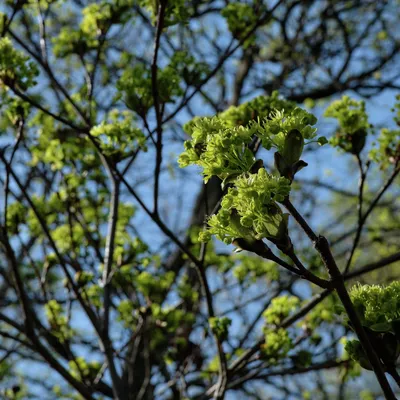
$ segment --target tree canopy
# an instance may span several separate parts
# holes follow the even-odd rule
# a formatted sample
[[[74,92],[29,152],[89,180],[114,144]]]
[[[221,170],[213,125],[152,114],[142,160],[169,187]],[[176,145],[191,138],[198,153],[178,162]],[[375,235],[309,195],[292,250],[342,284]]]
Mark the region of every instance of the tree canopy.
[[[344,0],[207,1],[191,0],[6,0],[0,8],[0,315],[0,392],[3,399],[108,399],[124,400],[177,399],[395,399],[400,392],[400,377],[396,368],[400,351],[399,220],[400,130],[400,38],[398,1]]]

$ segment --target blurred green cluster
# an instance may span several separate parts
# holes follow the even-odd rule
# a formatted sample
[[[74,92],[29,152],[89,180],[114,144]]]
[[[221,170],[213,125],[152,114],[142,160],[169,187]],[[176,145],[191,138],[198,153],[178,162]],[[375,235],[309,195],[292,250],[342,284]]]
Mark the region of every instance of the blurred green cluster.
[[[337,133],[329,142],[333,145],[341,148],[345,151],[354,154],[359,154],[365,145],[366,137],[371,125],[369,124],[364,101],[358,101],[347,96],[343,96],[342,99],[333,102],[325,111],[325,116],[337,119],[339,127]]]
[[[9,38],[5,37],[0,39],[0,89],[3,85],[24,91],[36,84],[36,80],[35,80],[39,73],[38,69],[34,63],[30,59],[30,58],[14,48]]]
[[[394,366],[400,354],[400,281],[396,281],[386,286],[374,285],[358,285],[352,288],[350,295],[355,308],[363,326],[367,333],[372,344],[384,365],[386,369],[390,371]],[[363,368],[371,370],[373,369],[358,339],[346,342],[345,349],[353,360],[358,362]]]

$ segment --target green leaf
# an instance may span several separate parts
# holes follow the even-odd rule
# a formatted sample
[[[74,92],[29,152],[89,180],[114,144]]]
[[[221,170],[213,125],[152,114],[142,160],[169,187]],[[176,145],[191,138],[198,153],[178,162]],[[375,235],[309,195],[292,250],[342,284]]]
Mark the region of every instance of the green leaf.
[[[391,330],[391,324],[387,323],[388,322],[384,322],[382,323],[378,323],[374,324],[369,327],[370,329],[376,332],[387,332]]]

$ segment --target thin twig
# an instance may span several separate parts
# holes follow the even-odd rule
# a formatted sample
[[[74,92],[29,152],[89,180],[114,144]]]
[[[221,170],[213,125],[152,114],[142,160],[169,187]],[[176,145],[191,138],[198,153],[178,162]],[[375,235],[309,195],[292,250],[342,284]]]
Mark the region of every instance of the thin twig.
[[[104,333],[107,338],[109,335],[109,322],[110,310],[111,290],[112,288],[110,278],[113,265],[115,241],[116,230],[118,218],[119,196],[119,184],[114,177],[112,180],[112,189],[108,221],[108,228],[104,258],[103,280],[102,284],[104,288],[104,323],[103,327]]]
[[[59,115],[57,115],[45,108],[33,99],[23,93],[18,89],[15,87],[10,87],[10,88],[14,94],[35,108],[39,110],[53,118],[53,119],[62,123],[66,125],[79,132],[84,132],[88,130],[85,128],[79,127],[77,126],[72,122]]]
[[[296,254],[295,254],[293,250],[290,251],[286,253],[292,260],[298,269],[298,270],[297,274],[302,278],[307,280],[313,283],[322,288],[328,288],[332,286],[330,281],[320,278],[305,268],[305,267],[298,258]],[[282,262],[286,265],[288,264],[281,260],[279,261]],[[286,269],[288,269],[287,266]]]
[[[358,166],[360,171],[359,187],[358,200],[358,208],[357,206],[358,217],[356,235],[350,252],[347,259],[346,265],[344,270],[344,274],[346,274],[350,268],[353,257],[356,249],[360,240],[363,226],[365,222],[363,218],[363,214],[362,210],[363,204],[363,191],[369,164],[367,164],[365,169],[365,171],[363,167],[361,158],[358,153],[356,156],[358,162]]]
[[[345,280],[348,280],[383,267],[398,261],[400,261],[400,252],[397,252],[376,262],[370,263],[366,265],[352,271],[344,275]]]
[[[153,59],[151,69],[152,92],[156,117],[157,126],[156,127],[157,136],[156,151],[156,160],[154,176],[154,213],[158,215],[159,182],[162,160],[162,149],[163,145],[162,140],[163,132],[162,115],[160,107],[160,103],[158,83],[157,77],[158,73],[158,67],[157,62],[161,35],[163,30],[165,13],[167,2],[166,0],[161,0],[158,11],[157,20]]]
[[[149,338],[147,333],[148,329],[149,329],[147,320],[145,320],[144,325],[145,323],[144,329],[145,333],[143,336],[143,351],[144,365],[145,375],[139,392],[136,400],[140,400],[144,399],[147,391],[147,389],[150,383],[151,375],[150,352],[149,347],[150,343],[149,342]]]
[[[387,181],[380,190],[375,198],[371,203],[364,215],[360,216],[362,211],[361,206],[359,206],[359,214],[358,225],[355,238],[344,269],[344,274],[346,274],[350,268],[353,257],[360,240],[361,239],[362,229],[365,224],[367,219],[370,214],[374,209],[379,201],[386,191],[391,185],[400,171],[399,160],[395,165],[394,170],[392,174]],[[362,200],[362,195],[359,196],[359,202],[363,201]],[[360,194],[362,190],[360,187]]]

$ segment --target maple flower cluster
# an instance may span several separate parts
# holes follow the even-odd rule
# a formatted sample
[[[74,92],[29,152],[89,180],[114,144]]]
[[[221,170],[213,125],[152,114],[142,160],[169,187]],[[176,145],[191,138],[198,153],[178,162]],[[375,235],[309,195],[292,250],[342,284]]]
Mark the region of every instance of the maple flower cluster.
[[[372,344],[377,351],[385,367],[388,371],[392,370],[400,355],[400,281],[396,281],[387,286],[373,285],[358,285],[352,288],[350,295],[355,308]],[[372,367],[359,341],[357,340],[350,340],[346,342],[345,348],[350,357],[365,369],[372,370]]]
[[[259,97],[238,107],[232,107],[217,116],[196,118],[184,126],[186,131],[192,138],[184,143],[185,150],[180,156],[178,161],[181,167],[196,165],[201,167],[205,183],[213,176],[218,177],[227,190],[222,200],[220,210],[208,219],[208,229],[200,233],[200,240],[209,241],[212,235],[228,244],[240,239],[250,242],[265,239],[278,243],[288,242],[287,237],[288,214],[284,214],[278,203],[283,201],[289,194],[294,175],[307,164],[300,159],[305,145],[313,142],[326,143],[326,138],[314,139],[317,135],[315,125],[317,120],[314,115],[298,107],[294,103],[279,98],[276,92],[271,97],[265,96]],[[267,173],[262,160],[256,160],[254,151],[258,142],[267,150],[275,149],[276,174]]]

